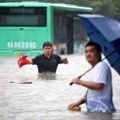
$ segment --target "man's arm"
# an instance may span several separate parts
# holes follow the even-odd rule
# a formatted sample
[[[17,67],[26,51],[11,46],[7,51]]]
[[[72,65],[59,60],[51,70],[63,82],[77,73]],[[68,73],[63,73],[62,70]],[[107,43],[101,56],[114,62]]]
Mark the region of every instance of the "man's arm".
[[[81,99],[76,102],[70,104],[69,107],[73,107],[78,106],[85,103],[86,101],[86,97],[84,95]]]
[[[27,59],[29,60],[28,64],[33,64],[33,63],[32,59]]]
[[[74,78],[71,82],[71,83],[79,85],[81,85],[90,89],[97,90],[101,90],[103,88],[104,84],[102,83],[98,83],[89,81],[85,81],[81,80],[78,78]]]
[[[68,64],[68,62],[67,58],[61,58],[61,60],[64,64]]]

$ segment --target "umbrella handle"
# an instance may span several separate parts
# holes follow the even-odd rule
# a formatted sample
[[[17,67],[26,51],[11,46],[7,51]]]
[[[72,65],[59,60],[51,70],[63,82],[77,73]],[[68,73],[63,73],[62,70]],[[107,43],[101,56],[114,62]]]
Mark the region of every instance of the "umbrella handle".
[[[69,85],[72,86],[73,84],[73,82],[70,82]],[[79,79],[83,76],[81,75],[82,76],[78,76],[78,80]]]
[[[78,75],[78,79],[79,79],[87,73],[92,69],[94,68],[92,66],[91,68],[86,71],[86,72],[79,76]],[[69,84],[70,86],[73,85],[73,82],[70,82]]]

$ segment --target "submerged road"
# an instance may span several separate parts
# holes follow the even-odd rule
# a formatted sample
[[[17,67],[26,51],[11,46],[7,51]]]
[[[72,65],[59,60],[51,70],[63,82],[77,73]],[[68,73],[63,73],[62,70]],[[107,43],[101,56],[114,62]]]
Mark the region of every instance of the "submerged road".
[[[90,68],[90,66],[87,62],[84,56],[85,55],[67,55],[68,61],[69,59],[69,64],[67,65],[62,65],[64,64],[59,65],[57,70],[56,75],[53,75],[45,74],[41,76],[38,76],[37,71],[37,67],[32,65],[27,65],[20,69],[17,65],[17,57],[0,57],[0,120],[120,120],[120,77],[112,68],[113,78],[113,94],[114,94],[113,98],[115,106],[116,106],[117,112],[113,114],[109,114],[87,113],[86,110],[86,106],[84,105],[81,106],[81,112],[77,112],[69,111],[67,110],[67,106],[72,102],[78,100],[81,96],[85,94],[86,90],[84,87],[75,85],[69,87],[69,83],[71,79],[81,74]],[[83,79],[87,79],[89,75],[89,73],[82,78]],[[28,84],[20,84],[20,83],[28,82]]]

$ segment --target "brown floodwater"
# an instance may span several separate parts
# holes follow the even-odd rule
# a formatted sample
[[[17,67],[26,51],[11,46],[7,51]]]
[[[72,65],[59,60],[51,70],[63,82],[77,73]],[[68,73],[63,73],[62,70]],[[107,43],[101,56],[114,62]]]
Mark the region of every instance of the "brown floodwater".
[[[69,86],[69,83],[71,79],[83,73],[90,68],[90,66],[87,62],[84,56],[85,55],[67,55],[63,57],[67,57],[69,61],[69,65],[62,65],[64,64],[59,65],[57,71],[55,75],[46,74],[38,75],[37,72],[37,67],[32,65],[28,65],[24,66],[20,69],[17,65],[17,57],[0,57],[0,120],[120,120],[120,77],[112,68],[113,78],[113,94],[114,94],[113,98],[115,106],[117,110],[115,113],[111,114],[89,113],[87,113],[86,106],[87,105],[83,105],[81,106],[81,110],[80,112],[70,111],[67,110],[67,106],[72,102],[74,102],[82,97],[86,92],[86,88],[79,86],[75,85]],[[87,79],[89,75],[89,73],[82,78],[83,79]]]

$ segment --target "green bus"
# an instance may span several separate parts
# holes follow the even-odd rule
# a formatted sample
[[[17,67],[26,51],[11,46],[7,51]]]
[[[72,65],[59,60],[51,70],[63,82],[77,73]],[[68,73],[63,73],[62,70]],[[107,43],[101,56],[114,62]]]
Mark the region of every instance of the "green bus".
[[[79,29],[81,25],[79,25],[79,28],[77,27],[79,23],[77,17],[78,14],[85,13],[90,13],[92,12],[92,8],[86,7],[82,7],[74,5],[64,4],[58,3],[54,4],[50,3],[32,2],[7,2],[5,3],[0,3],[0,56],[18,56],[24,53],[29,54],[27,55],[32,56],[38,54],[42,52],[42,46],[43,42],[48,41],[52,42],[55,46],[57,48],[64,44],[67,46],[67,53],[69,54],[73,53],[73,45],[74,41],[75,31],[80,32]],[[75,26],[76,23],[76,28]]]

